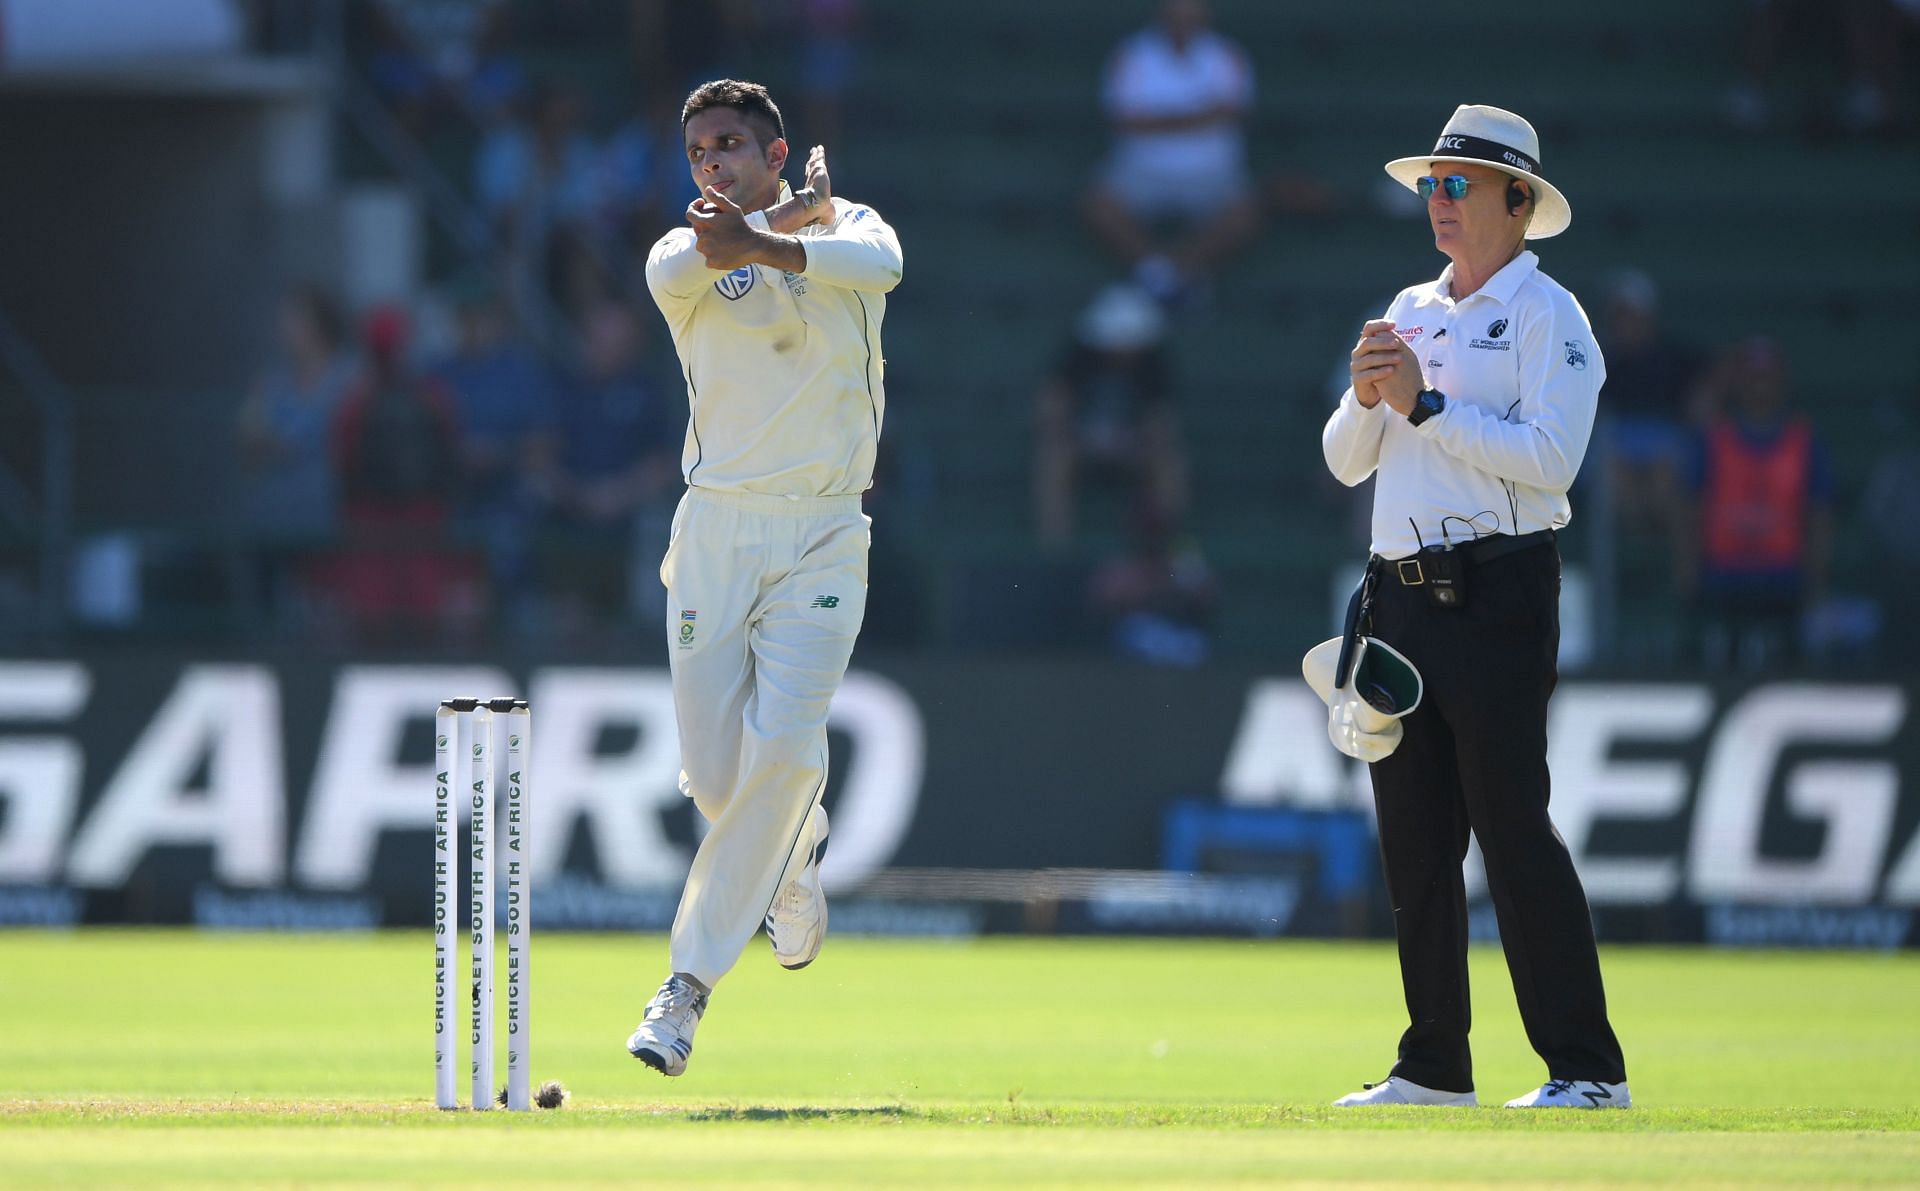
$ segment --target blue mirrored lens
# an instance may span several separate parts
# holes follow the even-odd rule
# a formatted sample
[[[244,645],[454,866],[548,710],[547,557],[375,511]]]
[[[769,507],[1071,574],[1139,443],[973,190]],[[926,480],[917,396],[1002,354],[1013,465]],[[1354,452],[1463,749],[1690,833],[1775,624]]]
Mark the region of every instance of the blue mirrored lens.
[[[1443,180],[1428,176],[1416,179],[1416,189],[1421,198],[1428,199],[1444,184],[1444,191],[1450,199],[1459,200],[1465,196],[1469,188],[1470,180],[1461,175],[1451,175]]]

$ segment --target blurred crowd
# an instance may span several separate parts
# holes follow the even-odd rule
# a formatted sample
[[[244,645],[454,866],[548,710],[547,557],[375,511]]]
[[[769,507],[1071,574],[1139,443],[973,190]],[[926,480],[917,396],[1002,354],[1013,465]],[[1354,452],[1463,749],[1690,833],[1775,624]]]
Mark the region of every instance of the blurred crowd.
[[[659,549],[675,498],[685,414],[675,372],[652,343],[651,321],[624,303],[604,299],[585,312],[576,354],[562,363],[543,356],[518,331],[500,289],[482,280],[456,290],[439,308],[453,325],[438,348],[420,343],[410,310],[382,305],[350,327],[332,296],[311,286],[289,292],[279,313],[279,348],[240,411],[241,509],[254,550],[257,595],[278,617],[311,632],[390,644],[466,639],[484,630],[577,635],[611,623],[631,623],[656,611],[658,583],[645,582],[643,559]]]
[[[1258,179],[1248,169],[1247,134],[1256,78],[1249,53],[1214,27],[1207,0],[1160,0],[1155,20],[1112,50],[1100,95],[1112,148],[1085,191],[1084,221],[1123,272],[1091,298],[1036,397],[1033,517],[1039,541],[1057,550],[1074,541],[1089,490],[1119,491],[1124,544],[1092,568],[1084,602],[1120,656],[1185,666],[1205,661],[1219,586],[1194,536],[1171,329],[1205,312],[1214,279],[1275,223],[1326,217],[1342,201],[1321,179],[1281,173]],[[1915,551],[1896,534],[1882,499],[1918,476],[1911,416],[1879,405],[1875,416],[1906,431],[1898,448],[1873,466],[1862,507],[1867,539],[1887,554],[1873,590],[1836,596],[1829,583],[1840,496],[1835,461],[1793,394],[1790,365],[1779,345],[1762,334],[1711,350],[1689,343],[1662,313],[1654,280],[1628,269],[1610,278],[1596,328],[1610,368],[1582,486],[1622,551],[1658,556],[1679,637],[1658,648],[1714,670],[1753,669],[1860,654],[1890,639],[1886,618],[1905,602]],[[1811,138],[1909,136],[1904,52],[1920,35],[1920,0],[1749,0],[1740,68],[1726,92],[1724,115],[1731,130],[1761,135],[1787,128]],[[1388,215],[1415,216],[1420,208],[1396,185],[1374,196]],[[1839,88],[1807,67],[1841,63]]]
[[[688,89],[709,78],[774,69],[788,120],[814,143],[839,143],[843,97],[861,62],[862,0],[804,0],[776,5],[730,0],[695,5],[661,0],[559,0],[541,5],[490,0],[413,0],[357,6],[356,43],[372,86],[409,135],[432,149],[470,158],[469,188],[517,319],[542,344],[563,341],[600,302],[645,300],[634,261],[694,196],[681,149],[679,109]],[[625,52],[604,57],[601,69],[617,69],[619,80],[600,86],[571,59],[565,69],[536,69],[534,45],[606,45],[610,39]]]
[[[1750,0],[1743,27],[1740,78],[1725,92],[1724,113],[1733,128],[1746,133],[1798,132],[1813,140],[1847,137],[1910,137],[1915,114],[1906,110],[1902,91],[1920,20],[1920,0]],[[1838,78],[1826,77],[1835,65],[1839,68]]]
[[[694,6],[658,0],[415,0],[348,5],[345,46],[350,67],[398,128],[454,180],[475,214],[484,245],[427,294],[350,313],[323,287],[294,286],[277,315],[277,345],[240,412],[241,510],[252,594],[276,622],[337,640],[385,645],[471,640],[481,634],[574,640],[651,623],[664,597],[653,574],[677,497],[686,411],[683,379],[643,283],[644,252],[695,196],[680,147],[679,104],[691,85],[774,54],[787,65],[788,115],[819,141],[838,134],[842,98],[860,63],[861,0],[809,0],[785,6],[728,0]],[[625,47],[605,59],[618,81],[598,88],[576,68],[541,68],[541,46]],[[298,15],[267,5],[262,36],[298,38]]]
[[[1618,541],[1670,559],[1671,589],[1665,593],[1685,614],[1682,648],[1698,663],[1718,672],[1765,669],[1801,658],[1809,617],[1827,602],[1838,484],[1830,451],[1794,398],[1788,361],[1777,342],[1760,335],[1705,352],[1674,331],[1661,309],[1656,285],[1644,272],[1617,273],[1606,290],[1596,331],[1606,355],[1608,376],[1589,457],[1588,496],[1609,502]]]
[[[568,634],[645,621],[660,593],[651,573],[677,493],[685,388],[640,277],[640,255],[693,196],[680,149],[678,105],[691,84],[726,73],[768,79],[807,141],[837,144],[878,15],[856,0],[721,0],[695,5],[658,0],[373,0],[350,7],[349,53],[361,80],[398,125],[456,178],[484,242],[414,305],[343,313],[324,290],[296,287],[280,313],[279,350],[242,410],[240,433],[260,597],[282,617],[363,639],[506,632]],[[1031,523],[1034,554],[1075,615],[1117,656],[1187,666],[1210,658],[1223,587],[1195,532],[1212,510],[1196,509],[1179,343],[1267,236],[1304,233],[1356,206],[1418,214],[1400,188],[1344,194],[1312,174],[1255,171],[1248,145],[1259,81],[1255,57],[1216,21],[1207,0],[1142,0],[1143,25],[1109,48],[1097,95],[1108,143],[1073,212],[1104,262],[1032,388]],[[1590,301],[1610,373],[1583,484],[1583,516],[1603,506],[1623,551],[1662,559],[1653,578],[1686,614],[1682,649],[1708,665],[1759,667],[1881,643],[1915,564],[1890,494],[1916,483],[1920,452],[1895,449],[1869,470],[1862,500],[1795,398],[1795,361],[1762,334],[1728,345],[1696,346],[1663,308],[1652,276],[1628,269]],[[1898,138],[1914,129],[1906,54],[1920,28],[1920,0],[1737,0],[1748,12],[1719,113],[1731,131]],[[1837,522],[1853,516],[1882,556],[1869,569],[1886,587],[1841,597],[1830,586]],[[556,70],[550,46],[593,44],[604,79],[571,56]],[[1875,405],[1873,415],[1913,441],[1909,411]],[[893,475],[884,451],[879,494]]]
[[[1607,286],[1597,328],[1610,369],[1591,456],[1590,493],[1608,503],[1622,548],[1667,554],[1668,596],[1681,613],[1680,658],[1715,672],[1752,672],[1784,665],[1920,658],[1896,617],[1908,605],[1919,558],[1893,510],[1920,479],[1920,445],[1911,386],[1866,395],[1844,416],[1872,425],[1878,453],[1859,461],[1858,494],[1849,500],[1837,460],[1799,395],[1796,380],[1819,362],[1791,360],[1776,339],[1760,334],[1703,349],[1688,338],[1683,323],[1663,309],[1656,284],[1640,270],[1623,270]],[[1865,580],[1842,592],[1832,581],[1842,523],[1849,520],[1856,573]]]

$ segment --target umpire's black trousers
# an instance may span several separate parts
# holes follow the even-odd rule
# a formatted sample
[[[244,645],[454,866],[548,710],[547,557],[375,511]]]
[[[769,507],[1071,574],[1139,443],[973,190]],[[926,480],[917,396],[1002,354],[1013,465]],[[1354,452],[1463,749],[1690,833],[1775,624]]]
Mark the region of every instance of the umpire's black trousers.
[[[1548,817],[1547,709],[1557,678],[1560,559],[1551,540],[1474,565],[1463,608],[1433,605],[1424,587],[1402,585],[1389,563],[1375,562],[1372,632],[1404,653],[1423,675],[1422,705],[1402,720],[1405,738],[1393,754],[1371,766],[1384,868],[1394,915],[1409,1021],[1393,1073],[1425,1087],[1460,1092],[1473,1090],[1467,960],[1468,925],[1462,867],[1471,831],[1480,843],[1506,957],[1527,1036],[1554,1079],[1625,1080],[1622,1052],[1609,1022],[1588,905],[1566,846]]]

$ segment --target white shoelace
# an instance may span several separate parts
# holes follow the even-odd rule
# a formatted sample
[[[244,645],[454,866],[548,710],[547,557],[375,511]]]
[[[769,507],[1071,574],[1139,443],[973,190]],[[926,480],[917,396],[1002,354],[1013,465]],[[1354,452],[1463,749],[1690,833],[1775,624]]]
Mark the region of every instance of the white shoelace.
[[[649,1005],[644,1020],[653,1021],[672,1017],[677,1027],[684,1028],[686,1014],[697,1016],[703,1011],[706,997],[691,985],[675,977],[665,981]]]

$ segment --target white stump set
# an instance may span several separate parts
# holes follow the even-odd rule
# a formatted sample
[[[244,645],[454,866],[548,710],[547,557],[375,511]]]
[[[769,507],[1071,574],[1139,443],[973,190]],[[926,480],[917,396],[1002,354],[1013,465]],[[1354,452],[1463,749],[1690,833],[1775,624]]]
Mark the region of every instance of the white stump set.
[[[527,857],[527,767],[530,756],[530,708],[524,699],[443,699],[435,715],[435,776],[433,927],[435,946],[434,1038],[435,1042],[435,1104],[441,1109],[457,1109],[454,975],[458,961],[459,816],[463,804],[469,811],[470,1069],[471,1107],[481,1111],[494,1107],[495,923],[503,918],[507,937],[506,981],[507,1109],[530,1109],[530,892]],[[506,724],[505,799],[495,815],[495,720]],[[500,883],[505,885],[504,915],[495,902]]]

